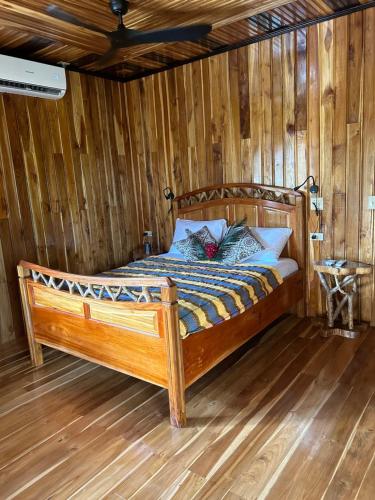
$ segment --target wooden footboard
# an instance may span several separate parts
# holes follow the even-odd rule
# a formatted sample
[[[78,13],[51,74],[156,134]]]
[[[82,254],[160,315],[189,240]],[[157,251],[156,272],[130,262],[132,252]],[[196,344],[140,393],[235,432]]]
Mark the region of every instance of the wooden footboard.
[[[169,389],[171,423],[175,426],[183,426],[186,420],[184,394],[185,386],[181,342],[179,329],[176,287],[169,278],[144,278],[134,279],[122,278],[90,277],[63,273],[25,262],[21,262],[18,267],[19,280],[32,363],[37,366],[43,363],[42,345],[46,345],[103,365]],[[127,295],[130,301],[120,300],[122,295]]]

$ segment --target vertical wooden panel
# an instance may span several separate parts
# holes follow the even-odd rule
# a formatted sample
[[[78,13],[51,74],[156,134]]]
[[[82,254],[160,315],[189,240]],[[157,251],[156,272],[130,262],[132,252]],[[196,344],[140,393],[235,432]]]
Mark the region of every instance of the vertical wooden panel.
[[[272,42],[269,40],[260,43],[260,66],[262,97],[262,151],[262,183],[273,185],[272,141],[272,102],[271,98],[272,94],[272,73],[271,66],[272,62],[271,55]]]
[[[375,21],[375,9],[371,9],[364,13],[364,54],[363,97],[363,126],[362,130],[363,142],[363,164],[361,165],[362,179],[361,206],[362,210],[360,236],[360,259],[366,262],[373,264],[373,272],[371,276],[362,281],[361,310],[363,319],[370,321],[375,326],[375,218],[374,211],[367,210],[367,204],[368,196],[375,195],[375,82],[375,33],[374,29]]]
[[[360,104],[362,92],[362,82],[361,78],[362,56],[363,34],[363,27],[362,25],[364,12],[358,12],[348,17],[349,27],[349,40],[348,63],[348,82],[350,90],[348,94],[347,117],[348,123],[358,123],[360,118]]]
[[[307,130],[307,85],[308,81],[307,74],[307,29],[303,29],[296,32],[295,38],[296,48],[296,72],[295,76],[296,84],[296,100],[295,104],[296,108],[296,131],[303,131]]]
[[[308,77],[307,72],[307,30],[304,29],[297,32],[295,37],[296,51],[296,57],[295,88],[296,96],[295,100],[296,146],[296,167],[295,178],[297,184],[301,184],[307,176],[308,168],[308,145],[307,122],[308,109],[307,92]]]
[[[243,166],[241,160],[241,146],[245,139],[242,139],[243,124],[246,116],[248,121],[248,127],[250,127],[250,115],[245,112],[245,116],[243,113],[243,108],[247,109],[249,103],[248,73],[241,70],[242,65],[239,51],[232,51],[228,53],[228,69],[229,87],[230,103],[231,151],[230,159],[231,165],[231,180],[238,183],[242,178]],[[247,46],[241,49],[242,59],[247,60]],[[243,85],[245,84],[247,93],[245,99],[245,105],[243,102]]]
[[[273,137],[273,158],[274,180],[275,185],[282,186],[284,185],[284,153],[283,130],[283,99],[282,90],[283,86],[282,81],[282,40],[280,36],[276,38],[272,39],[272,93]]]
[[[334,104],[334,42],[333,21],[319,25],[319,53],[320,75],[320,101],[321,105],[320,122],[320,172],[321,186],[322,194],[326,202],[324,208],[322,219],[325,238],[321,245],[321,249],[324,255],[331,255],[333,247],[332,242],[333,231],[332,220],[332,164],[333,142]]]
[[[309,174],[315,177],[319,185],[321,184],[320,169],[320,115],[321,111],[320,100],[320,75],[319,52],[319,28],[317,25],[311,27],[308,31],[308,116],[308,124]],[[321,309],[321,300],[320,285],[318,277],[313,269],[312,262],[320,259],[320,244],[310,240],[308,246],[308,285],[307,289],[308,299],[308,315],[316,315]],[[308,232],[316,232],[319,228],[319,221],[314,212],[309,211],[310,201],[310,196],[308,195],[308,212],[310,215],[308,219]],[[305,193],[309,192],[306,188]]]
[[[295,132],[296,128],[295,121],[295,46],[294,42],[295,38],[295,33],[289,33],[282,36],[283,52],[283,117],[284,139],[284,184],[288,187],[293,187],[296,185],[295,172],[295,140],[296,136]]]
[[[250,169],[248,182],[261,182],[262,178],[262,113],[261,90],[260,60],[260,44],[249,45],[249,75],[250,97],[250,106],[251,112],[250,116],[251,122],[250,128],[251,130],[250,153]]]
[[[133,249],[139,244],[138,232],[131,227],[137,227],[132,179],[132,166],[122,137],[129,139],[129,146],[135,137],[130,138],[124,112],[125,86],[71,72],[69,76],[69,91],[63,100],[56,102],[18,96],[0,95],[0,342],[8,340],[23,330],[17,281],[16,264],[21,259],[31,260],[72,272],[94,273],[128,261]],[[153,115],[153,109],[147,109],[147,116]],[[138,149],[143,152],[143,142]]]
[[[239,88],[240,120],[240,135],[241,139],[247,139],[251,137],[250,128],[250,106],[249,83],[248,50],[246,46],[232,53],[237,54],[238,60],[238,82]]]
[[[334,229],[333,234],[333,254],[335,258],[340,258],[345,255],[346,211],[346,155],[347,123],[346,119],[348,87],[347,70],[348,66],[347,62],[348,54],[348,17],[343,17],[336,20],[335,24],[334,39],[334,55],[335,59],[334,64],[334,119],[333,142],[332,168],[333,182],[333,225]]]
[[[347,227],[351,229],[347,231],[345,244],[346,250],[346,257],[350,260],[354,260],[358,259],[359,251],[359,232],[361,212],[360,199],[360,193],[361,167],[360,163],[361,159],[361,125],[356,123],[352,123],[347,125],[347,204],[346,217]]]

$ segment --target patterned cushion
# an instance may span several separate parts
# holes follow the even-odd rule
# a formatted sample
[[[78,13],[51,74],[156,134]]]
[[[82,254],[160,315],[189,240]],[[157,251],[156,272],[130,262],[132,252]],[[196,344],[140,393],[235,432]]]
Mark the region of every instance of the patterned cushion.
[[[264,249],[263,245],[255,237],[247,226],[243,226],[237,233],[236,238],[230,245],[226,244],[224,237],[223,243],[220,247],[215,259],[228,264],[233,264],[238,263],[256,253]]]
[[[205,226],[201,228],[201,229],[194,233],[189,229],[185,229],[188,236],[193,236],[198,240],[202,247],[203,247],[207,244],[212,243],[217,243],[216,239],[213,237],[209,230],[207,226]]]
[[[198,240],[199,244],[203,249],[205,254],[204,259],[210,259],[214,258],[218,251],[219,246],[216,240],[212,235],[209,230],[207,226],[205,226],[198,231],[194,233],[190,230],[186,228],[186,232],[189,236],[193,236]]]
[[[188,237],[185,239],[177,241],[174,244],[178,251],[182,253],[185,258],[190,261],[203,260],[207,258],[204,248],[209,244],[213,243],[217,244],[206,225],[198,231],[194,233],[191,230],[187,229],[186,230]]]

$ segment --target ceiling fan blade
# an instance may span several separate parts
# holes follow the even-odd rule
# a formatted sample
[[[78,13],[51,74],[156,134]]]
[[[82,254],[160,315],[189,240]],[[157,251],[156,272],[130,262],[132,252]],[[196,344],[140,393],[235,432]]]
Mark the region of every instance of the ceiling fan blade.
[[[117,48],[113,47],[97,60],[96,65],[98,69],[103,69],[111,66],[112,61],[115,59],[117,52]]]
[[[71,24],[104,34],[104,35],[108,35],[109,32],[102,29],[96,26],[82,21],[77,18],[73,15],[66,12],[55,5],[50,5],[47,7],[47,11],[49,14],[57,19],[67,22]]]
[[[192,41],[201,38],[212,30],[212,25],[191,25],[189,26],[179,27],[160,30],[140,31],[129,29],[124,30],[122,37],[118,31],[118,33],[121,37],[121,42],[119,41],[123,47],[134,45],[150,43],[164,43],[182,41]]]

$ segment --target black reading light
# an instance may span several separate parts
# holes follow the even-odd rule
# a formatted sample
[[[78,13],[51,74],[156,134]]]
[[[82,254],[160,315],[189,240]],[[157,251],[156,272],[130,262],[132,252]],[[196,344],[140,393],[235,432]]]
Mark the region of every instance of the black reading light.
[[[315,194],[317,194],[319,190],[319,186],[315,183],[315,178],[311,175],[310,174],[303,182],[303,183],[298,186],[294,187],[294,191],[297,191],[307,183],[309,179],[312,179],[312,184],[309,189],[310,193]]]
[[[175,198],[175,195],[170,187],[167,187],[163,189],[163,193],[166,200],[169,200],[171,204],[169,209],[168,211],[168,215],[172,210],[173,206],[172,203]]]
[[[315,183],[315,178],[311,175],[306,178],[304,182],[298,186],[294,187],[294,191],[297,191],[308,182],[309,179],[312,179],[312,184],[309,189],[310,193],[314,195],[315,195],[315,201],[312,201],[313,206],[314,206],[317,217],[321,217],[318,209],[317,202],[316,197],[317,199],[317,194],[319,191],[319,186]]]

